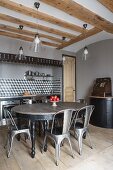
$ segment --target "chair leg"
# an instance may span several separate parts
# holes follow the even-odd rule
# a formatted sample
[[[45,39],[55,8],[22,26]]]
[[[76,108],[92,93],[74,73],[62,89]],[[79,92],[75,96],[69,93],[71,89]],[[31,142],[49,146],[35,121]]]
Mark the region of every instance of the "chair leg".
[[[74,159],[74,155],[71,143],[69,135],[67,138],[69,143],[72,156]]]
[[[76,138],[77,133],[76,133],[75,129],[76,129],[74,124],[74,137]]]
[[[90,148],[93,149],[93,147],[90,136],[88,130],[87,132],[87,136],[88,134],[90,144]]]
[[[45,145],[47,142],[46,143],[47,137],[46,133],[44,139],[44,141],[42,147],[42,154],[45,149]]]
[[[77,133],[78,139],[78,144],[79,150],[79,154],[82,155],[82,135],[83,137],[82,131],[80,131]]]
[[[7,147],[8,147],[7,150],[7,156],[9,159],[10,155],[12,149],[13,139],[15,137],[11,135],[8,139]],[[8,145],[9,145],[10,146],[8,146]]]
[[[28,135],[28,138],[31,142],[31,135],[29,130],[25,133]]]
[[[6,142],[4,146],[4,149],[7,149],[8,141],[9,137],[9,133],[8,132]]]
[[[58,164],[60,157],[60,143],[55,143],[55,150],[56,162],[57,167],[58,165]]]
[[[6,147],[7,156],[8,158],[9,148],[10,150],[10,145],[11,141],[10,143],[11,139],[10,134],[8,132],[7,139],[7,143],[5,149]]]

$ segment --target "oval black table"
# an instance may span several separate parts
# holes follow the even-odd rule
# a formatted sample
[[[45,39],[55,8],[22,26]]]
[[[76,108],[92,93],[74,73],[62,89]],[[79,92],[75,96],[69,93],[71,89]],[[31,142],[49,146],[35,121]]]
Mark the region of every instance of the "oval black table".
[[[31,123],[31,138],[32,144],[31,153],[31,157],[34,158],[35,156],[35,122],[38,120],[52,120],[54,114],[59,111],[65,109],[77,109],[77,110],[84,106],[85,105],[77,102],[59,102],[58,101],[57,106],[52,106],[52,103],[45,103],[29,104],[21,105],[13,107],[12,110],[14,112],[20,117],[30,119]],[[46,124],[45,125],[46,127]],[[46,148],[45,149],[46,151]]]

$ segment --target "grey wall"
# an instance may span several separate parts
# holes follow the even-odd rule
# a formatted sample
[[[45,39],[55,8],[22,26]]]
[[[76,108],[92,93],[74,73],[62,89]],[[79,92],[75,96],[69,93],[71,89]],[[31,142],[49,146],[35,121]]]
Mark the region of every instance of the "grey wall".
[[[90,45],[88,46],[89,54],[88,58],[86,61],[82,60],[83,54],[83,49],[79,51],[76,55],[77,59],[77,75],[76,80],[77,84],[77,98],[87,98],[91,93],[93,85],[95,79],[100,77],[111,77],[112,81],[112,92],[113,90],[113,38],[111,41],[111,39],[109,40],[101,41]]]
[[[5,36],[0,36],[0,50],[1,52],[12,53],[17,54],[19,50],[20,46],[22,46],[23,47],[24,55],[31,56],[39,57],[44,58],[54,59],[58,60],[62,60],[62,54],[65,54],[75,56],[75,53],[73,53],[66,51],[61,50],[57,50],[54,48],[52,48],[40,45],[42,46],[39,48],[39,52],[35,53],[34,50],[33,43],[29,42],[21,41],[23,40],[18,40],[10,38],[4,37]]]
[[[77,53],[76,54],[61,50],[57,50],[53,48],[41,47],[39,51],[39,53],[34,53],[33,51],[32,43],[22,41],[4,37],[0,36],[0,51],[3,52],[14,53],[18,53],[19,46],[23,46],[24,52],[25,55],[46,58],[62,60],[62,54],[74,56],[76,56],[76,85],[77,99],[81,98],[85,98],[90,95],[92,90],[93,84],[95,79],[99,77],[111,77],[113,83],[113,40],[107,40],[95,43],[88,46],[89,52],[89,56],[88,60],[84,61],[82,59],[83,53],[83,49],[81,50]],[[56,78],[62,78],[62,69],[57,67],[38,66],[34,66],[19,64],[0,64],[0,76],[2,79],[5,75],[6,78],[12,77],[10,78],[23,78],[23,75],[25,71],[29,70],[33,70],[33,71],[37,70],[41,72],[48,73],[55,75]],[[113,90],[113,84],[112,86],[112,92]]]
[[[68,52],[67,51],[57,50],[54,48],[53,48],[42,46],[39,48],[39,52],[36,53],[34,52],[33,43],[23,41],[5,37],[4,36],[0,36],[0,52],[10,53],[17,54],[18,54],[20,46],[22,46],[24,51],[24,55],[28,56],[32,56],[44,58],[54,59],[58,60],[62,60],[62,54],[65,54],[74,56],[76,54]],[[57,79],[62,78],[62,68],[58,67],[46,66],[38,66],[23,64],[14,64],[0,63],[0,78],[13,78],[22,79],[24,78],[24,74],[27,70],[38,71],[41,73],[50,74],[52,74],[56,80]]]

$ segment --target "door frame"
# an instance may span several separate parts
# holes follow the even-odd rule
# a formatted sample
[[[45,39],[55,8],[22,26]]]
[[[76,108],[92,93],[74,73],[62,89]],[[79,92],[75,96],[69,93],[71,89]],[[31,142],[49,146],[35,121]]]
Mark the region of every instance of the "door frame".
[[[63,57],[66,57],[75,58],[75,101],[76,99],[76,56],[66,55],[68,54],[62,54],[62,60],[63,62]],[[62,67],[62,102],[64,99],[64,64]]]

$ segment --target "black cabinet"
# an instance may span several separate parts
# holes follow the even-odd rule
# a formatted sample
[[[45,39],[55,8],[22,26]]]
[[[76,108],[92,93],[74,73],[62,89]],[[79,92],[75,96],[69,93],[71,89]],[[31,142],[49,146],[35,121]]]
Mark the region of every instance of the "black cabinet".
[[[111,97],[95,97],[97,96],[93,97],[94,96],[90,97],[90,104],[94,105],[95,107],[95,109],[91,117],[90,123],[96,126],[107,128],[113,128],[113,98]]]

